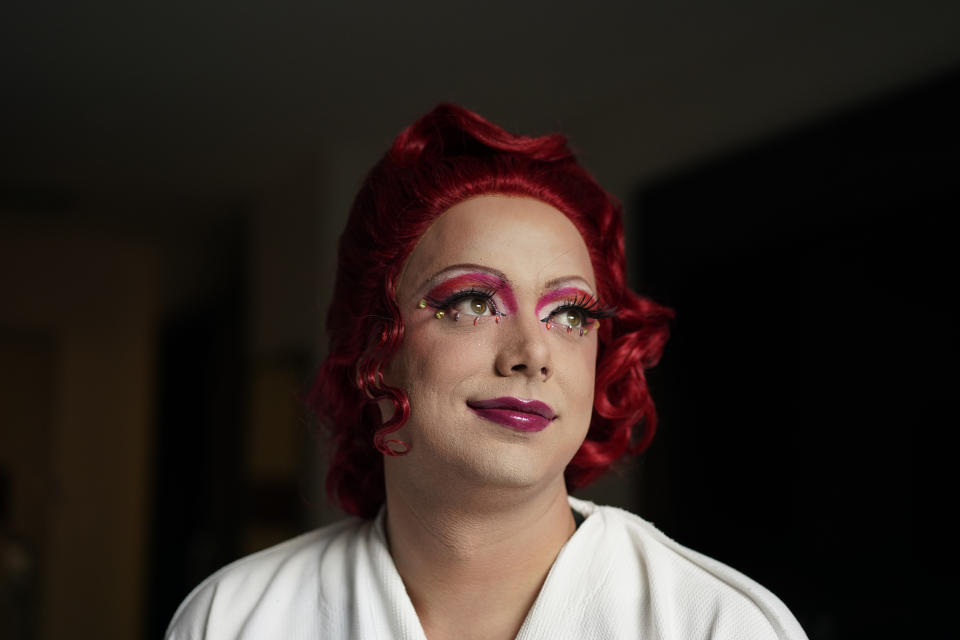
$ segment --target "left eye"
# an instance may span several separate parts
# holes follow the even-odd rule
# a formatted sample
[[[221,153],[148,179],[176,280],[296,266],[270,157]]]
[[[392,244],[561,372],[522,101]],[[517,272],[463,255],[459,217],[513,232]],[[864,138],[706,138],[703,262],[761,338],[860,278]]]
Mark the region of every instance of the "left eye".
[[[585,314],[582,309],[577,308],[559,309],[551,315],[552,322],[559,325],[577,329],[585,326],[587,322]]]
[[[477,296],[465,297],[454,303],[451,307],[455,310],[468,315],[481,316],[492,315],[491,303],[485,298]]]

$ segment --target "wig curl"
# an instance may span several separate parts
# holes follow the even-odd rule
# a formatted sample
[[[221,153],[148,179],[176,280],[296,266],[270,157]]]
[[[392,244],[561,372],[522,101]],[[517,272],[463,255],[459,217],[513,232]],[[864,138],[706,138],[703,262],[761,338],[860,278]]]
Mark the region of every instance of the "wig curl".
[[[545,202],[565,214],[578,229],[588,249],[601,299],[617,308],[617,314],[600,325],[594,407],[587,437],[564,471],[569,491],[585,485],[604,473],[622,456],[641,452],[650,444],[657,422],[644,371],[659,362],[668,334],[673,311],[627,289],[621,206],[577,162],[562,134],[532,137],[514,135],[462,107],[443,103],[405,129],[366,177],[351,208],[346,228],[339,241],[336,282],[327,320],[329,349],[307,398],[328,432],[332,446],[326,489],[331,500],[347,512],[365,518],[374,517],[385,499],[383,456],[406,454],[406,444],[389,437],[409,420],[411,406],[403,390],[384,384],[383,369],[403,341],[404,327],[395,296],[402,268],[425,230],[445,211],[468,198],[488,194],[526,196]],[[382,398],[394,403],[394,416],[384,424],[377,403]]]

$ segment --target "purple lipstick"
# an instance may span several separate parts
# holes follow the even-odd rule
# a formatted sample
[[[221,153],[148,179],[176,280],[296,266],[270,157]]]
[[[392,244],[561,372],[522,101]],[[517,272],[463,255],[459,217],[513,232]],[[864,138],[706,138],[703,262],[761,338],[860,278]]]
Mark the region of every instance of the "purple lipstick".
[[[467,401],[467,405],[480,417],[519,431],[530,432],[537,432],[545,429],[556,416],[551,407],[545,403],[534,400],[525,400],[513,397],[501,397],[487,400],[475,401]]]

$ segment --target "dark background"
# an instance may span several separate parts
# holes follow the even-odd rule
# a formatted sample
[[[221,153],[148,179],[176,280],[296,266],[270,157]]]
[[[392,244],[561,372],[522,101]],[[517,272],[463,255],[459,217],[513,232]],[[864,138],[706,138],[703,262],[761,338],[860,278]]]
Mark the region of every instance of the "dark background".
[[[455,100],[518,133],[566,132],[584,163],[624,204],[633,287],[676,309],[673,337],[650,380],[661,417],[660,431],[648,453],[580,495],[638,512],[680,542],[730,564],[770,588],[790,606],[813,639],[947,637],[929,614],[946,604],[946,569],[934,552],[950,538],[918,504],[941,498],[950,466],[946,443],[957,316],[952,284],[960,79],[960,6],[953,2],[741,2],[648,6],[637,3],[490,3],[480,6],[286,3],[6,3],[0,11],[0,450],[0,538],[5,556],[2,617],[3,638],[157,638],[186,593],[213,570],[235,558],[339,517],[320,490],[324,462],[299,398],[323,352],[323,328],[337,237],[360,178],[401,128],[439,101]]]
[[[662,489],[646,492],[645,514],[688,545],[722,559],[764,583],[787,601],[812,637],[916,638],[925,623],[920,593],[934,586],[939,569],[921,563],[921,545],[932,546],[937,538],[918,533],[919,468],[940,464],[935,448],[949,415],[948,396],[956,381],[955,236],[949,221],[960,209],[960,191],[956,178],[960,138],[955,114],[960,113],[960,73],[803,128],[666,179],[638,194],[644,290],[677,309],[675,332],[662,364],[652,377],[664,427],[645,459],[645,481]],[[947,637],[941,628],[924,637]]]

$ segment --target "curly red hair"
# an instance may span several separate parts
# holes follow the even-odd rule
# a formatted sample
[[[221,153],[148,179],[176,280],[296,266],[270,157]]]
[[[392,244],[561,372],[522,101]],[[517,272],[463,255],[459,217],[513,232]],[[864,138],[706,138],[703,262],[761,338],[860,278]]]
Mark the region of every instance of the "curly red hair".
[[[441,104],[403,131],[366,177],[353,204],[345,230],[339,241],[337,277],[327,320],[330,347],[307,399],[328,430],[333,446],[326,487],[331,500],[349,513],[367,518],[374,517],[385,498],[383,455],[404,455],[405,444],[387,437],[407,422],[411,409],[405,392],[384,383],[382,370],[401,344],[405,330],[395,298],[400,272],[419,238],[437,217],[459,202],[483,194],[527,196],[546,202],[568,216],[584,238],[594,270],[600,298],[617,308],[616,316],[600,324],[594,409],[587,437],[564,471],[569,490],[583,486],[608,470],[622,455],[639,453],[649,445],[656,427],[656,414],[643,371],[658,362],[667,339],[672,311],[627,289],[621,207],[577,162],[564,136],[557,134],[534,138],[514,135],[460,106]],[[384,424],[376,401],[381,399],[393,402],[394,416]]]

